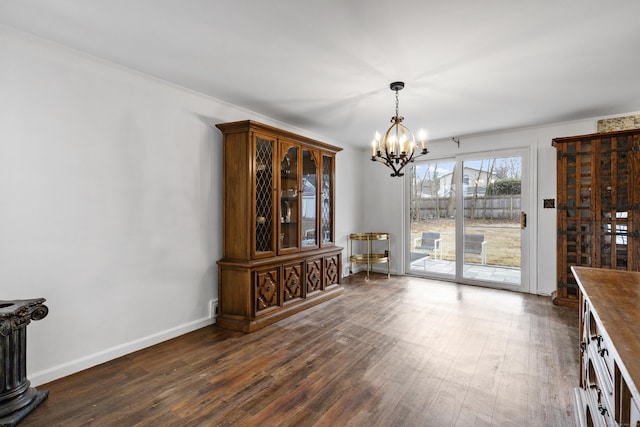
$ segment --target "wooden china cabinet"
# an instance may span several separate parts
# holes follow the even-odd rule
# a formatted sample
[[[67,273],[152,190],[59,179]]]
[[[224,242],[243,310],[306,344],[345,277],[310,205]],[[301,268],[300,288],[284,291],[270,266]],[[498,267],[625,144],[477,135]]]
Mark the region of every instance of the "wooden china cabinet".
[[[218,261],[219,277],[219,313],[216,323],[224,328],[248,332],[256,330],[288,316],[342,294],[341,278],[342,248],[334,245],[334,229],[335,157],[340,148],[249,120],[215,125],[223,132],[223,258]]]

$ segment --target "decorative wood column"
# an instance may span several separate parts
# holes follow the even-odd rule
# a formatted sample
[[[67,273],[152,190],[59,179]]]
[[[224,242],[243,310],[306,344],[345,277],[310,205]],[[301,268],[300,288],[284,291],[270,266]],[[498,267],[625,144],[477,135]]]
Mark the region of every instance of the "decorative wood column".
[[[33,320],[40,320],[47,316],[48,308],[42,304],[46,301],[43,297],[39,299],[5,301],[0,299],[0,426],[14,426],[48,397],[48,391],[38,391],[30,386],[30,382],[26,377],[26,327]]]

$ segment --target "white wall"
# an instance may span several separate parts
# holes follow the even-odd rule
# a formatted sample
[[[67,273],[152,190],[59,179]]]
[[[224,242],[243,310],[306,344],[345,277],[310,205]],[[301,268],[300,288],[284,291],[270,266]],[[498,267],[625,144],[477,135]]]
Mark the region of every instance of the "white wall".
[[[404,246],[403,219],[409,215],[405,212],[404,178],[390,176],[391,170],[381,163],[371,161],[370,149],[362,151],[362,157],[365,162],[364,174],[365,178],[363,185],[364,195],[364,216],[362,226],[358,231],[363,232],[390,232],[390,267],[392,274],[402,274],[402,250]],[[373,265],[375,271],[386,271],[386,264]],[[367,269],[365,265],[359,269]]]
[[[364,196],[361,185],[364,178],[363,171],[363,164],[360,150],[349,146],[344,146],[344,150],[338,153],[337,162],[336,180],[337,184],[336,190],[335,213],[336,224],[335,235],[336,245],[343,247],[342,266],[342,270],[343,276],[347,276],[349,265],[348,254],[349,242],[348,237],[350,233],[357,232],[361,227],[363,220],[364,213],[364,208],[363,204]]]
[[[37,385],[212,323],[208,313],[209,301],[217,297],[217,268],[215,263],[221,256],[221,134],[212,124],[250,118],[338,145],[340,144],[190,91],[0,26],[0,299],[47,298],[49,316],[28,326],[28,377]],[[357,181],[361,175],[358,150],[346,149],[337,156],[337,201],[336,230],[339,237],[356,227],[361,218]]]
[[[536,157],[537,168],[533,171],[534,189],[532,212],[529,213],[530,225],[534,226],[533,244],[534,256],[532,256],[530,292],[542,295],[548,295],[556,289],[556,209],[543,209],[543,199],[556,198],[556,150],[551,144],[552,138],[559,137],[595,133],[598,118],[530,128],[504,131],[480,135],[461,137],[460,148],[451,139],[430,142],[428,158],[435,159],[470,153],[519,147],[531,147],[531,155]],[[390,170],[381,164],[369,161],[365,169],[365,204],[364,231],[374,230],[391,232],[392,238],[392,272],[403,273],[404,220],[408,217],[405,207],[404,183],[403,179],[389,177]],[[369,149],[362,149],[361,155],[365,160],[370,158]],[[619,114],[615,116],[623,116],[628,114]]]

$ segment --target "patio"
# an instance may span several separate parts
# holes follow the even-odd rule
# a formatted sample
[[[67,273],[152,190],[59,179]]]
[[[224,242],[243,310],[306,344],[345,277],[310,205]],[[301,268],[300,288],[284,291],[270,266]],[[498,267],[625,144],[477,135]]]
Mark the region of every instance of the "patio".
[[[465,278],[477,280],[489,281],[508,284],[509,285],[520,285],[521,281],[521,268],[474,264],[465,264],[463,268]],[[433,259],[429,256],[424,256],[414,259],[415,255],[424,255],[422,254],[412,253],[412,261],[410,267],[411,272],[426,272],[443,275],[455,276],[455,261]]]

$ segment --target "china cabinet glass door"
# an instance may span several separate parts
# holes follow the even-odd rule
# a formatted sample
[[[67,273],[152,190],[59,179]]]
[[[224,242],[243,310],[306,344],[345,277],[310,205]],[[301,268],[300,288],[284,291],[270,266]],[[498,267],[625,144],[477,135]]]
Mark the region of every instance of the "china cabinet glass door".
[[[255,206],[255,247],[255,256],[261,257],[272,255],[275,251],[274,239],[275,229],[274,218],[275,218],[273,189],[274,187],[274,171],[273,164],[275,141],[276,140],[259,136],[255,136],[255,180],[254,184]]]
[[[322,157],[322,170],[321,211],[321,238],[322,244],[330,243],[333,242],[332,230],[333,214],[331,207],[333,203],[333,157],[324,155]]]
[[[318,184],[317,175],[318,168],[317,155],[312,150],[302,149],[302,155],[303,161],[302,186],[301,190],[302,194],[301,214],[302,218],[302,247],[307,248],[318,247],[317,224],[317,207],[316,203],[318,196],[317,188]]]
[[[298,248],[299,234],[299,209],[298,180],[299,176],[298,165],[299,165],[298,158],[299,150],[298,146],[291,146],[284,144],[281,149],[282,154],[280,160],[280,213],[279,217],[280,229],[279,238],[280,252],[290,252]]]

